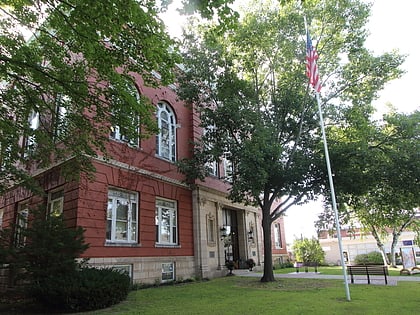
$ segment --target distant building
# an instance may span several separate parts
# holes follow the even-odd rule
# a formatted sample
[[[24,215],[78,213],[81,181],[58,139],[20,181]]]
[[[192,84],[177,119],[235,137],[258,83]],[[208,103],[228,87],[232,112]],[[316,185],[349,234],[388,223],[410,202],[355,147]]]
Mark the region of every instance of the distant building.
[[[341,231],[343,254],[346,264],[355,264],[355,257],[360,254],[366,254],[374,251],[379,252],[376,241],[372,235],[361,233],[360,228],[352,229],[343,228]],[[339,248],[337,234],[330,235],[327,231],[321,231],[318,237],[321,245],[325,253],[325,262],[329,264],[340,265],[341,261]],[[413,246],[417,262],[420,262],[420,248],[414,244],[415,232],[409,231],[404,231],[401,235],[395,249],[397,261],[397,264],[401,264],[400,254],[400,248],[402,247]],[[386,251],[389,255],[390,251],[392,238],[389,236],[384,242]]]

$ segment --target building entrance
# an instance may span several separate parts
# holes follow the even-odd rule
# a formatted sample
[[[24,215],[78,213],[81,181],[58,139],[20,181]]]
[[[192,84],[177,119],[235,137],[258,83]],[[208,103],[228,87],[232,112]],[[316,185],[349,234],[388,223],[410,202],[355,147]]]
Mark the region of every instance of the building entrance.
[[[224,236],[223,240],[225,261],[233,261],[238,262],[240,257],[239,254],[239,242],[238,223],[237,212],[233,210],[229,209],[223,209],[223,220]]]

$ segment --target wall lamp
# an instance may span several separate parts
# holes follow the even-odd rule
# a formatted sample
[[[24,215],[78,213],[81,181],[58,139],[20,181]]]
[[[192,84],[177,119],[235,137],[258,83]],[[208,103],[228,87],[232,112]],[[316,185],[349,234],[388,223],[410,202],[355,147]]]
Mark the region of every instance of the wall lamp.
[[[220,232],[221,238],[222,240],[227,237],[227,230],[225,226],[223,226],[220,228]]]

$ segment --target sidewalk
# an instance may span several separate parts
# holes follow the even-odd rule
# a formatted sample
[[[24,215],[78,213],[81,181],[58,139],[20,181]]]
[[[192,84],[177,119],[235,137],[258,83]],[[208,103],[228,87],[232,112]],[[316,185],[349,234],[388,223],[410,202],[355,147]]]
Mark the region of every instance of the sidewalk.
[[[344,280],[343,275],[325,275],[320,273],[310,272],[298,272],[300,273],[292,272],[294,273],[282,274],[274,274],[274,278],[296,278],[319,279],[331,279]],[[397,285],[398,281],[409,281],[420,282],[420,276],[387,276],[388,285]],[[262,277],[263,273],[258,271],[250,271],[242,269],[238,269],[233,271],[234,274],[239,276],[254,277]],[[384,276],[371,276],[371,284],[378,285],[385,285]],[[367,276],[354,276],[355,284],[367,284]],[[351,284],[350,280],[350,276],[348,276],[348,283]]]

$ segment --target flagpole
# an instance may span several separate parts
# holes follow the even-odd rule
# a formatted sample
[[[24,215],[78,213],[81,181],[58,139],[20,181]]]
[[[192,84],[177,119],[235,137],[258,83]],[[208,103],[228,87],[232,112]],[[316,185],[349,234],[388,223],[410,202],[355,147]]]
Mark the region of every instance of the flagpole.
[[[340,256],[341,262],[343,275],[344,279],[346,296],[347,301],[351,300],[349,288],[348,279],[345,263],[343,249],[342,244],[341,231],[338,214],[334,186],[330,162],[328,146],[326,138],[323,118],[321,104],[319,95],[319,91],[315,91],[318,108],[323,141],[326,161],[331,195],[332,203],[335,219],[337,234]]]
[[[342,244],[341,231],[338,214],[333,179],[331,169],[328,146],[326,138],[321,103],[319,93],[321,86],[316,61],[318,58],[316,51],[312,45],[312,41],[310,37],[306,17],[304,14],[304,21],[306,33],[307,59],[307,75],[309,78],[309,82],[315,90],[316,98],[319,112],[320,124],[321,128],[325,154],[330,189],[331,193],[332,205],[334,211],[338,242],[342,269],[345,286],[346,297],[347,301],[351,300],[349,288],[348,279],[345,263]]]

